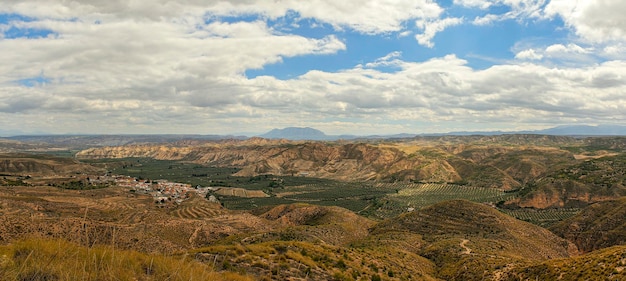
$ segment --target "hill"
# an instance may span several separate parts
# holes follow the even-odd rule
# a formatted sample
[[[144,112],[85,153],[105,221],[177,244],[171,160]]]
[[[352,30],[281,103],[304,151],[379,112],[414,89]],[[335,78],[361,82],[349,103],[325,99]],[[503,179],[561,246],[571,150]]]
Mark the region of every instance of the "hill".
[[[580,256],[564,259],[558,259],[550,260],[519,268],[510,269],[506,268],[498,272],[499,280],[576,280],[626,280],[626,246],[617,246],[605,249]]]
[[[309,176],[342,180],[407,180],[427,182],[458,182],[463,181],[506,189],[515,189],[527,182],[529,177],[543,173],[553,166],[553,162],[574,160],[570,152],[556,149],[513,147],[509,143],[542,143],[549,141],[543,136],[504,136],[503,137],[429,138],[420,138],[413,140],[388,142],[384,141],[368,142],[292,142],[262,141],[258,139],[227,143],[215,143],[199,145],[134,145],[86,149],[76,154],[76,158],[83,159],[141,157],[172,160],[181,160],[216,166],[241,168],[239,176],[252,176],[261,174],[290,175],[305,173]],[[514,162],[520,159],[525,159],[523,165],[514,166]],[[501,164],[510,166],[503,170],[496,166]],[[509,154],[506,159],[502,154]],[[535,154],[534,159],[529,154]]]
[[[626,245],[626,197],[619,199],[593,204],[586,208],[577,215],[562,222],[550,228],[556,234],[574,243],[581,251],[588,252],[617,245]]]
[[[583,207],[591,203],[603,201],[618,198],[622,196],[626,196],[626,154],[618,154],[601,157],[586,159],[576,164],[562,168],[546,174],[542,177],[534,180],[524,196],[509,203],[521,207],[548,208],[579,207]]]
[[[78,161],[74,159],[62,157],[58,157],[42,154],[35,155],[31,154],[0,154],[0,174],[17,176],[36,175],[72,175],[87,173],[95,174],[96,173],[104,173],[104,170]]]
[[[7,245],[0,245],[0,279],[5,280],[117,280],[224,280],[253,280],[252,278],[233,273],[218,273],[208,265],[184,256],[177,257],[143,253],[117,249],[112,245],[89,247],[82,246],[59,239],[30,239]]]
[[[226,280],[268,279],[279,280],[513,280],[517,277],[549,277],[556,273],[569,274],[565,270],[586,276],[619,277],[623,266],[624,248],[612,248],[580,257],[571,257],[576,248],[545,229],[509,217],[488,206],[461,200],[448,201],[378,222],[361,217],[346,209],[298,203],[260,209],[250,212],[232,211],[199,197],[193,197],[179,204],[163,205],[155,204],[150,196],[129,192],[126,188],[112,187],[90,190],[70,190],[41,186],[19,187],[0,187],[0,255],[5,255],[0,264],[0,274],[28,280],[29,276],[47,276],[53,280],[87,279],[110,274],[140,279],[180,278],[170,275],[172,266],[179,266],[181,275],[203,279],[193,274]],[[33,262],[39,259],[46,260],[48,265],[37,267]],[[89,254],[98,256],[94,260],[82,258]],[[606,216],[601,212],[593,216]],[[33,236],[36,240],[23,240]]]
[[[499,136],[457,136],[419,137],[407,139],[333,142],[273,140],[255,138],[241,141],[193,142],[154,145],[150,144],[92,148],[81,151],[75,155],[79,159],[94,159],[138,157],[191,162],[209,166],[239,168],[234,176],[249,177],[260,175],[301,176],[347,181],[366,181],[440,183],[449,183],[490,188],[514,192],[519,191],[519,198],[511,200],[502,205],[508,208],[579,208],[591,203],[626,195],[623,178],[626,164],[624,153],[626,138],[617,137],[576,138],[561,136],[523,135],[503,135]]]
[[[576,252],[575,247],[547,230],[531,224],[517,220],[487,206],[463,200],[454,200],[436,204],[414,212],[407,213],[380,223],[371,229],[371,234],[380,237],[387,237],[391,234],[400,233],[407,233],[418,236],[424,241],[418,251],[423,256],[434,262],[438,266],[437,276],[446,280],[481,280],[505,266],[522,266],[528,261],[544,260],[567,257]]]
[[[320,206],[305,204],[290,204],[277,206],[259,216],[259,217],[278,222],[282,225],[293,226],[287,229],[293,240],[309,241],[335,245],[346,245],[356,240],[367,236],[369,227],[373,226],[376,222],[357,215],[350,211],[342,208],[331,206]]]

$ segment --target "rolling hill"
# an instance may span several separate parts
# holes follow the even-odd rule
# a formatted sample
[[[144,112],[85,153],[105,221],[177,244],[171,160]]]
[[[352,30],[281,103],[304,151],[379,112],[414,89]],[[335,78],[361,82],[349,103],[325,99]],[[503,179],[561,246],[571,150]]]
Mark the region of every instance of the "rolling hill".
[[[437,265],[438,269],[436,276],[446,280],[479,280],[495,272],[499,268],[509,265],[522,266],[528,261],[546,260],[556,258],[564,258],[576,253],[576,247],[545,229],[510,217],[488,206],[463,200],[455,200],[440,203],[384,221],[372,228],[371,233],[380,237],[387,234],[406,233],[417,235],[424,241],[418,253],[432,261]]]
[[[620,199],[596,203],[591,205],[575,216],[564,221],[550,228],[556,234],[576,244],[580,251],[589,252],[613,246],[626,244],[626,196]]]

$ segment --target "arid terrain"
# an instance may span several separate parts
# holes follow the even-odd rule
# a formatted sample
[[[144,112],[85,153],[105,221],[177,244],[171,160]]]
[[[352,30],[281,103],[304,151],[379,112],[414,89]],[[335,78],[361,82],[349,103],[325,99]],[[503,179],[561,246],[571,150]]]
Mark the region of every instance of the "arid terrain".
[[[138,142],[127,140],[120,146],[94,145],[98,139],[60,143],[0,141],[0,280],[164,280],[536,280],[626,280],[626,137],[577,138],[533,135],[505,135],[501,136],[430,137],[322,142],[254,139],[242,140],[185,140]],[[69,262],[75,257],[82,257],[78,267]],[[36,259],[50,261],[37,264]]]

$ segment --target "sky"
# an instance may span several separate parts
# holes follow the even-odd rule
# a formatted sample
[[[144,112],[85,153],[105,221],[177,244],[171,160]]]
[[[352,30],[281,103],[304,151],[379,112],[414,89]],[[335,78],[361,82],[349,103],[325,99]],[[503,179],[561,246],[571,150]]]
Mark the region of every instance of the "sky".
[[[626,16],[626,0],[324,0],[248,0],[226,1],[202,0],[89,0],[4,0],[0,2],[0,135],[23,133],[80,134],[256,134],[283,127],[312,127],[330,134],[356,134],[437,133],[454,131],[533,130],[565,125],[626,124]]]

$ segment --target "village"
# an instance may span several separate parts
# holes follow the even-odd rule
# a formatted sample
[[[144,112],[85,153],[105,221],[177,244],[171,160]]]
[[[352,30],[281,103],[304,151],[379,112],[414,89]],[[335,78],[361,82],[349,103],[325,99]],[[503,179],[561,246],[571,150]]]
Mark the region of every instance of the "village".
[[[134,177],[119,175],[109,175],[105,176],[101,176],[90,180],[90,184],[105,183],[114,183],[114,185],[121,187],[129,188],[130,192],[140,194],[146,194],[152,196],[155,203],[162,206],[173,204],[179,204],[187,199],[191,198],[194,194],[202,198],[206,198],[212,202],[218,202],[217,198],[210,194],[207,198],[207,194],[217,191],[220,188],[212,187],[207,187],[197,186],[193,187],[189,184],[172,182],[165,180],[140,180]]]

